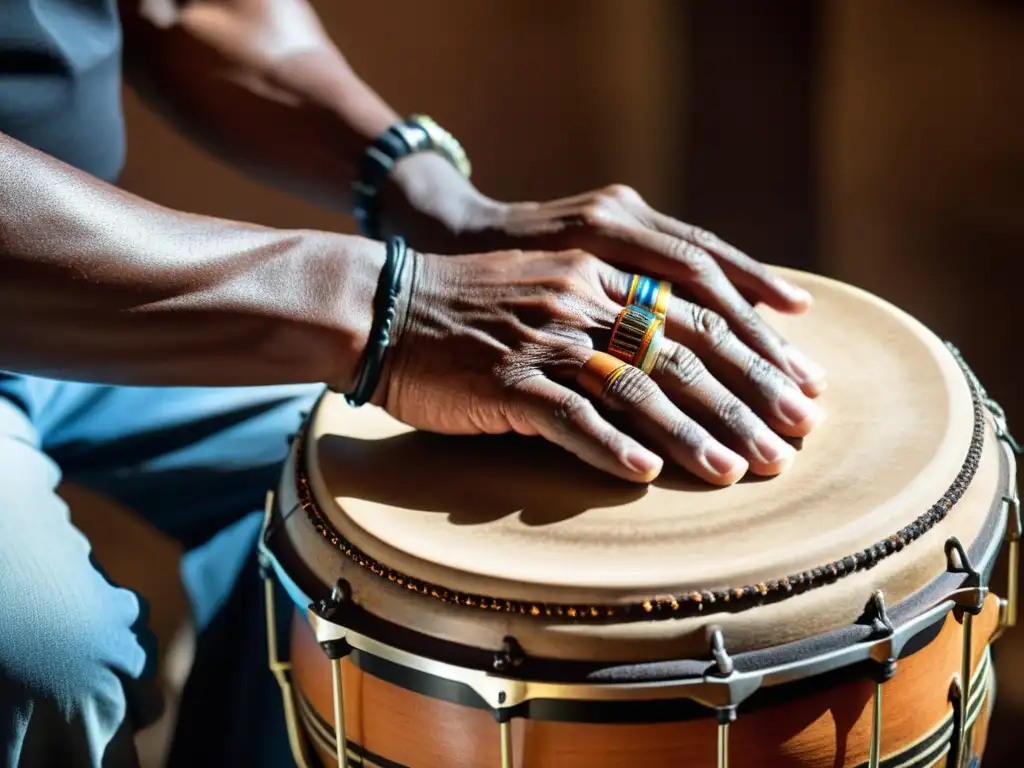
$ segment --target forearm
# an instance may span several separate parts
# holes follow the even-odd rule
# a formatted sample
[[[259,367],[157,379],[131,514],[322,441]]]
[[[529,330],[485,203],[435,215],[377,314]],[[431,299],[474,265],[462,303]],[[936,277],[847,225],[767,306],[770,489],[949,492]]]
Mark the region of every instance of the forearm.
[[[126,40],[126,77],[147,102],[199,145],[264,182],[336,210],[352,212],[352,183],[357,179],[365,147],[398,119],[398,114],[358,76],[322,28],[306,0],[211,0],[205,3],[160,1],[144,6],[166,8],[164,16],[142,11],[143,0],[120,0]],[[424,153],[401,160],[382,190],[382,225],[387,233],[401,232],[419,250],[450,251],[453,236],[467,229],[487,228],[500,214],[500,205],[483,195],[439,154]]]
[[[248,385],[324,381],[345,387],[351,383],[369,331],[373,293],[383,260],[383,247],[362,239],[316,232],[277,230],[179,213],[146,202],[94,180],[0,133],[0,369],[73,379],[160,385]]]
[[[399,118],[396,113],[355,73],[321,27],[313,11],[304,0],[193,2],[144,3],[140,0],[120,0],[126,47],[126,78],[151,106],[173,121],[188,136],[222,158],[271,183],[341,210],[351,209],[351,188],[364,146]],[[167,12],[159,15],[149,10],[159,6]]]

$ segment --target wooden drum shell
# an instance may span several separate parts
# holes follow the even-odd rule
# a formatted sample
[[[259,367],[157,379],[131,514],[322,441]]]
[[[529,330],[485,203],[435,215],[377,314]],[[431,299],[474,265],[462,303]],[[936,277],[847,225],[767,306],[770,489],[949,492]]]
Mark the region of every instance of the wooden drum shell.
[[[369,675],[347,660],[343,662],[346,731],[352,756],[361,756],[366,766],[421,768],[501,768],[498,725],[488,711],[423,696]],[[741,715],[730,728],[730,768],[851,768],[868,765],[875,683],[868,680],[855,680],[787,703]],[[513,720],[513,742],[517,768],[676,768],[681,765],[703,768],[716,767],[716,720],[709,717],[691,721],[643,724],[610,724]],[[950,683],[959,676],[964,626],[951,611],[934,641],[898,663],[897,675],[883,685],[882,758],[906,752],[907,766],[931,766],[946,756],[947,747],[941,743],[913,758],[914,746],[953,726],[954,711],[949,694]],[[303,614],[296,613],[291,639],[293,674],[300,714],[314,750],[324,765],[335,766],[331,664],[318,645]],[[983,754],[994,687],[988,646],[998,622],[997,598],[990,595],[981,614],[973,622],[972,660],[974,709],[971,756]]]

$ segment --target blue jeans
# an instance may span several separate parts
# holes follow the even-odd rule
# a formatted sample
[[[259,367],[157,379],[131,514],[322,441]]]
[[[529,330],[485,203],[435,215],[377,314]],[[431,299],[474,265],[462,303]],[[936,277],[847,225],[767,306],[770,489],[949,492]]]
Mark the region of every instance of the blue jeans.
[[[186,546],[181,575],[200,631],[221,612],[254,547],[266,491],[276,485],[289,440],[321,391],[320,386],[205,389],[112,387],[0,374],[0,766],[130,766],[136,764],[131,732],[153,720],[160,708],[150,676],[154,663],[152,642],[145,629],[144,611],[136,595],[111,583],[91,561],[89,543],[70,523],[66,506],[54,492],[61,476],[119,501]]]

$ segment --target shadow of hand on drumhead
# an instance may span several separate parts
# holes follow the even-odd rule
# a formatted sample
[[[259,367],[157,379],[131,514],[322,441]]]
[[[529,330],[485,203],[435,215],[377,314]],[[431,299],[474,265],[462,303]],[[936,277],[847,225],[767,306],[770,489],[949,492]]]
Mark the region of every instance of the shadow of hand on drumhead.
[[[326,433],[317,442],[323,476],[334,497],[359,499],[400,508],[447,514],[454,525],[475,525],[489,523],[517,513],[526,526],[543,526],[565,521],[593,509],[622,506],[645,497],[649,487],[630,483],[590,467],[569,453],[541,439],[515,435],[458,437],[421,432],[411,432],[379,439],[363,439]],[[689,492],[708,492],[716,489],[676,467],[667,467],[654,486]]]

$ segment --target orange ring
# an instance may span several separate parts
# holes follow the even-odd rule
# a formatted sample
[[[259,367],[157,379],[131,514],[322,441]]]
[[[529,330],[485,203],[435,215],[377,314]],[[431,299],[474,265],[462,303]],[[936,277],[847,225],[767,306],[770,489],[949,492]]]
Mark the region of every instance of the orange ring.
[[[584,364],[577,375],[577,381],[581,388],[594,398],[603,399],[608,390],[617,379],[630,365],[609,354],[598,351],[592,354]]]

